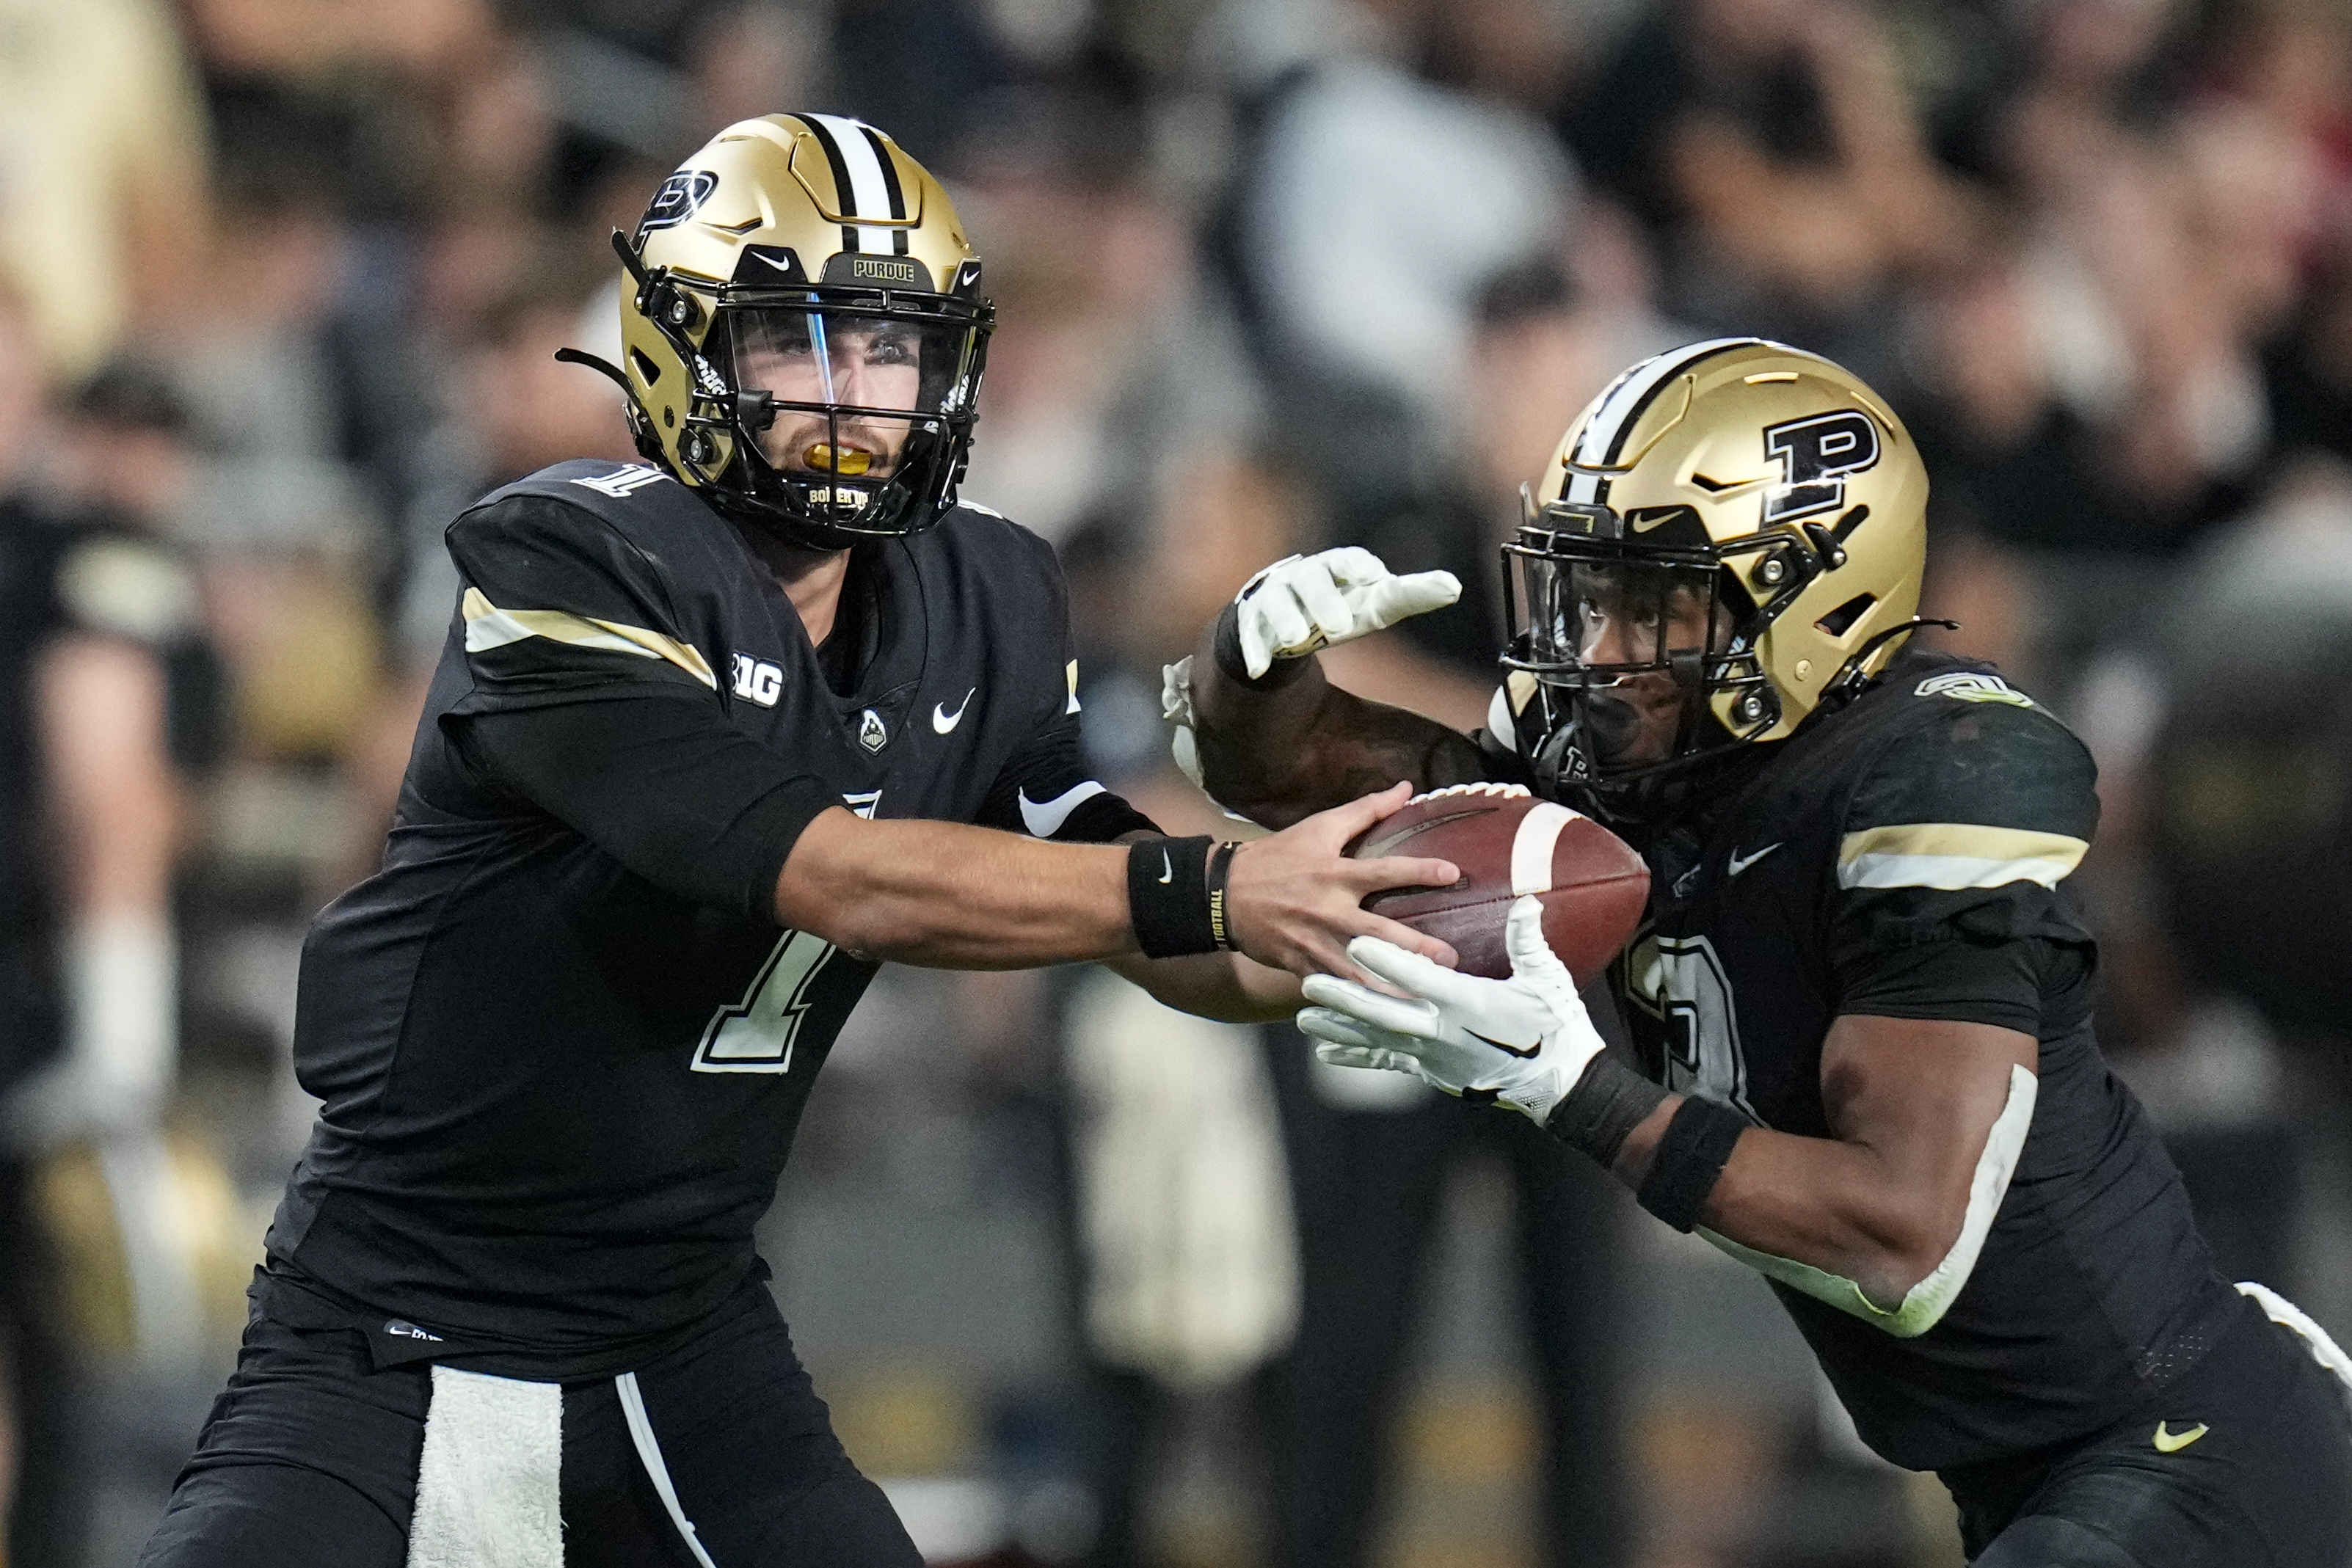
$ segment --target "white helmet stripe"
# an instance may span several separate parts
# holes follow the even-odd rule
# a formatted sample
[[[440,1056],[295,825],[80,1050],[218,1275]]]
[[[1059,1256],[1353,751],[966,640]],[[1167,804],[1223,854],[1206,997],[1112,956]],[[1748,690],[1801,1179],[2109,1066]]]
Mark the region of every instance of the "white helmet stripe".
[[[845,217],[898,217],[904,214],[894,211],[880,159],[862,123],[838,116],[813,113],[804,117],[828,134],[849,177],[849,189],[841,193]],[[891,247],[891,231],[861,225],[855,228],[859,251],[888,251]]]
[[[1624,439],[1660,389],[1703,360],[1737,348],[1753,345],[1761,340],[1744,337],[1706,340],[1662,353],[1627,370],[1603,395],[1594,413],[1582,431],[1573,455],[1578,464],[1607,467],[1620,456]],[[1605,476],[1572,470],[1563,499],[1572,502],[1596,503],[1604,497]]]

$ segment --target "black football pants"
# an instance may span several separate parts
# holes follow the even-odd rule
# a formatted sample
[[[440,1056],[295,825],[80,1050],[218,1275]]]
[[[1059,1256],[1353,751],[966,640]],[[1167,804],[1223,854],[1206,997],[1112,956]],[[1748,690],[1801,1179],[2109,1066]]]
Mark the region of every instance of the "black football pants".
[[[2147,1410],[2047,1459],[1971,1474],[1949,1473],[1972,1568],[2342,1568],[2352,1560],[2352,1424],[2343,1384],[2312,1360],[2293,1333],[2273,1323],[2250,1301],[2243,1314],[2200,1364],[2162,1393]]]
[[[147,1568],[404,1568],[432,1383],[428,1363],[375,1368],[356,1330],[297,1330],[257,1314],[249,1325],[236,1369],[213,1412],[163,1521],[139,1562]],[[636,1370],[637,1385],[676,1498],[714,1568],[917,1568],[922,1561],[884,1496],[849,1461],[772,1304],[764,1303]],[[633,1444],[613,1379],[563,1385],[560,1488],[566,1568],[699,1568]]]

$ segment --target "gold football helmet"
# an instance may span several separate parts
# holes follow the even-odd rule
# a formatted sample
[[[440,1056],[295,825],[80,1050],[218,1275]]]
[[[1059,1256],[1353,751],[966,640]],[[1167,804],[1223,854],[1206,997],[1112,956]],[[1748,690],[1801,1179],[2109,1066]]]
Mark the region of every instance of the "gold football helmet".
[[[966,462],[992,309],[979,291],[981,266],[940,183],[877,129],[842,117],[812,113],[767,115],[729,126],[659,186],[633,236],[614,235],[633,283],[621,298],[624,383],[638,449],[729,516],[773,528],[794,542],[821,549],[928,528],[951,507]]]
[[[1507,596],[1516,636],[1504,659],[1520,747],[1547,788],[1583,791],[1613,815],[1637,816],[1666,797],[1666,780],[1706,777],[1706,764],[1789,736],[1812,714],[1857,692],[1894,657],[1901,635],[1914,626],[1924,564],[1927,476],[1913,442],[1890,408],[1849,371],[1816,355],[1759,339],[1729,339],[1688,345],[1633,365],[1595,399],[1566,434],[1543,478],[1523,490],[1523,523],[1504,551]]]

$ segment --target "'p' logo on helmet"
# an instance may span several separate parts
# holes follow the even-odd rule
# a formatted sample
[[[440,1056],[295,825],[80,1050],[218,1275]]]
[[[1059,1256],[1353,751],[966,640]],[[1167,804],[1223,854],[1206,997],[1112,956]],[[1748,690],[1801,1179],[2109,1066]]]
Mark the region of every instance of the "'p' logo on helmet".
[[[1767,455],[1781,460],[1784,482],[1767,492],[1762,520],[1767,524],[1782,523],[1843,507],[1845,495],[1844,476],[1866,471],[1877,464],[1882,451],[1875,422],[1861,411],[1848,409],[1769,426],[1763,433]]]
[[[675,226],[686,221],[708,199],[719,182],[717,174],[705,171],[681,171],[667,178],[654,194],[634,236],[640,246],[648,232]]]

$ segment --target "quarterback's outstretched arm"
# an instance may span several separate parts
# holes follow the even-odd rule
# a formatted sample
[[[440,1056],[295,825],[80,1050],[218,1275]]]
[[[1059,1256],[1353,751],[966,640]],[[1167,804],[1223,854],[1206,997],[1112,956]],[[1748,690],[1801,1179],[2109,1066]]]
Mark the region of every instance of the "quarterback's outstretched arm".
[[[1441,860],[1347,860],[1340,847],[1402,801],[1402,791],[1360,800],[1231,852],[1221,899],[1213,904],[1205,839],[1161,839],[1126,846],[1050,842],[984,827],[929,821],[865,821],[733,726],[697,690],[671,684],[619,687],[603,699],[467,716],[458,729],[459,755],[656,884],[681,897],[814,933],[842,948],[874,957],[940,967],[1013,968],[1152,953],[1208,955],[1213,925],[1221,919],[1227,946],[1264,964],[1298,973],[1352,969],[1344,947],[1353,936],[1377,934],[1450,961],[1444,946],[1358,906],[1366,895],[1383,887],[1453,881],[1457,870]]]
[[[1130,854],[1187,841],[1151,841],[1126,846],[1046,842],[982,828],[932,821],[867,821],[836,807],[819,815],[798,836],[776,885],[777,920],[866,956],[940,967],[1013,968],[1085,960],[1141,958],[1130,898]],[[1409,872],[1388,872],[1389,862],[1342,859],[1341,846],[1402,802],[1401,790],[1348,803],[1233,851],[1226,886],[1234,946],[1250,959],[1300,975],[1347,967],[1345,933],[1378,925],[1386,933],[1408,932],[1418,947],[1450,960],[1441,945],[1359,907],[1362,898],[1380,888],[1450,881],[1454,869],[1442,861],[1408,861]],[[1122,968],[1159,995],[1162,985]],[[1269,1002],[1285,992],[1264,987]]]
[[[1484,778],[1482,758],[1467,737],[1422,716],[1356,696],[1329,684],[1314,652],[1453,602],[1460,585],[1442,571],[1395,578],[1368,550],[1343,549],[1277,562],[1255,577],[1207,630],[1189,664],[1189,723],[1201,781],[1209,795],[1234,811],[1269,827],[1286,827],[1314,812],[1403,781],[1421,790]]]

